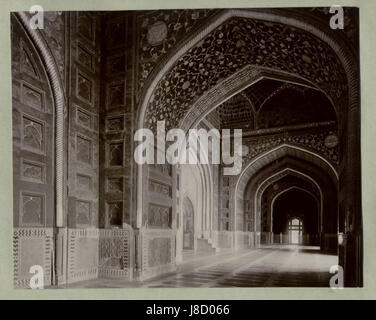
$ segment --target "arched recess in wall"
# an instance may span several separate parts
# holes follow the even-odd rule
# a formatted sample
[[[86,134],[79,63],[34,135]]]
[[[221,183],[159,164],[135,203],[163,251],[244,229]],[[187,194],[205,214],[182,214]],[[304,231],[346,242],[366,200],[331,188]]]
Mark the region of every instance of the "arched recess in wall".
[[[344,71],[344,80],[347,84],[347,88],[340,95],[344,99],[337,99],[333,104],[338,108],[356,108],[358,103],[356,60],[350,53],[341,48],[346,46],[341,41],[333,38],[327,34],[327,30],[322,30],[320,26],[315,26],[302,19],[300,20],[294,17],[284,15],[282,12],[276,13],[268,11],[258,10],[235,10],[224,10],[215,16],[203,27],[179,45],[174,52],[166,56],[156,69],[152,73],[144,87],[140,102],[139,112],[137,118],[137,127],[142,128],[148,125],[146,122],[146,114],[148,109],[158,110],[155,105],[151,106],[156,100],[155,91],[158,85],[169,70],[176,66],[177,61],[183,61],[182,56],[203,40],[207,35],[230,19],[236,17],[244,19],[257,19],[261,21],[271,22],[292,27],[310,34],[313,38],[318,39],[326,46],[333,51]],[[233,86],[231,76],[222,80],[215,92],[217,95],[214,100],[218,100],[217,105],[258,79],[261,75],[255,71],[257,66],[248,64],[236,72],[236,76],[242,84]],[[188,123],[182,126],[186,129],[192,126],[198,114],[203,116],[209,112],[213,106],[211,103],[208,109],[202,110],[197,110],[191,113],[188,117],[186,112],[181,114],[174,124],[179,124]],[[137,178],[137,213],[138,217],[142,217],[143,181],[143,168],[139,164]],[[206,91],[202,93],[203,99],[211,100],[214,96],[210,96]],[[162,119],[168,119],[168,117],[162,115]],[[299,71],[294,75],[299,77]],[[315,86],[320,90],[320,84]],[[225,89],[227,85],[227,90],[223,90],[221,95],[221,89]],[[309,82],[311,81],[306,77],[305,80]],[[191,107],[188,111],[195,109]],[[283,73],[288,75],[288,71]],[[225,80],[229,80],[228,84]]]
[[[57,65],[53,56],[46,42],[41,33],[38,29],[33,29],[30,24],[28,15],[24,12],[19,12],[15,14],[15,16],[22,26],[36,49],[45,68],[52,91],[55,109],[55,185],[56,227],[64,227],[64,161],[64,120],[66,107],[65,102],[64,89]]]
[[[290,187],[285,189],[276,194],[273,198],[271,202],[271,222],[272,220],[271,227],[271,232],[273,229],[273,223],[274,215],[273,217],[274,211],[274,204],[279,197],[288,192],[292,190],[299,190],[305,193],[306,193],[314,199],[315,199],[318,208],[320,208],[320,204],[321,200],[316,197],[313,193],[308,190],[307,189],[296,186],[292,186]]]
[[[270,186],[278,182],[285,177],[290,176],[295,176],[312,184],[315,190],[319,197],[317,198],[312,192],[308,191],[316,198],[318,202],[319,214],[319,227],[321,227],[322,218],[323,210],[323,193],[321,188],[317,181],[309,175],[298,170],[288,167],[279,171],[268,177],[262,182],[260,183],[254,196],[254,201],[256,209],[261,207],[261,202],[262,196],[265,191]],[[286,188],[286,189],[281,191],[282,193],[291,188],[299,188],[296,186]],[[273,213],[271,209],[271,211],[271,216]],[[273,198],[272,204],[274,200]]]
[[[187,173],[183,171],[189,171],[196,168],[199,175],[199,181],[197,181],[197,185],[192,187],[201,189],[202,191],[201,195],[202,199],[202,210],[195,210],[196,214],[200,214],[201,219],[199,224],[200,224],[203,233],[212,229],[213,219],[214,202],[213,195],[213,178],[211,170],[209,164],[198,163],[197,165],[186,164],[180,166],[181,172],[181,176],[179,189],[181,190],[182,194],[186,196],[186,181],[184,181],[184,174],[186,177]],[[190,150],[191,156],[198,161],[197,157],[196,150]],[[197,223],[199,221],[196,217]]]
[[[244,213],[243,205],[246,188],[250,188],[248,183],[252,183],[253,191],[250,193],[254,194],[252,211],[256,215],[259,203],[260,191],[265,187],[265,183],[282,172],[286,169],[298,171],[302,171],[294,168],[285,167],[287,164],[280,162],[275,169],[272,168],[265,172],[265,168],[276,161],[288,157],[292,157],[298,159],[304,163],[308,164],[312,164],[316,166],[321,170],[328,173],[328,178],[334,185],[338,185],[338,175],[335,169],[328,160],[308,150],[298,147],[286,144],[283,144],[260,155],[251,160],[244,168],[241,173],[237,178],[233,195],[234,199],[235,199],[234,204],[233,219],[234,223],[234,233],[242,224],[243,213]],[[260,218],[255,216],[254,221],[255,229]],[[303,174],[308,177],[307,173]]]

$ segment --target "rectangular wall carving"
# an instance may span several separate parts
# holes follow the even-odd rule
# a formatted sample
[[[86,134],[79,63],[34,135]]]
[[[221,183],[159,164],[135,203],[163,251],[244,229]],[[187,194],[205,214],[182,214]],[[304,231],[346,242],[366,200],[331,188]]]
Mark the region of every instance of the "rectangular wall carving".
[[[107,192],[116,193],[122,193],[123,191],[123,178],[121,177],[109,177],[107,180]]]
[[[25,226],[44,226],[45,222],[45,195],[26,192],[22,192],[21,201],[22,201],[21,208],[21,213],[20,217],[21,217],[20,225]]]
[[[92,128],[93,124],[93,120],[91,115],[83,110],[79,108],[77,108],[76,119],[77,124],[85,128],[90,129]]]
[[[95,19],[87,13],[83,12],[77,12],[77,22],[76,27],[77,33],[90,43],[94,44],[95,40],[96,28],[96,23]]]
[[[91,105],[93,102],[93,89],[94,91],[93,85],[93,81],[86,75],[81,72],[77,72],[77,80],[76,89],[77,97],[81,98],[84,101]]]
[[[44,111],[44,104],[43,93],[39,90],[30,85],[23,82],[21,88],[21,100],[23,103],[40,111]]]
[[[91,205],[90,201],[78,200],[76,200],[76,225],[81,228],[83,227],[87,227],[91,225],[91,216],[92,218],[91,209]]]
[[[115,142],[113,143],[109,143],[108,148],[108,165],[111,166],[122,166],[123,164],[123,143],[121,142]]]
[[[81,136],[77,136],[76,143],[77,143],[76,150],[76,156],[78,161],[88,164],[92,163],[92,141]]]
[[[149,190],[150,192],[154,192],[163,196],[170,197],[171,197],[171,187],[166,184],[151,180],[149,180]]]
[[[42,266],[44,274],[44,287],[51,285],[51,272],[53,243],[53,228],[14,228],[13,235],[13,254],[14,276],[14,288],[29,288],[30,280],[32,274],[30,274],[30,267],[34,265],[38,265]]]
[[[143,229],[141,233],[142,257],[142,273],[140,277],[142,279],[150,278],[155,275],[174,270],[175,266],[175,231],[171,230],[159,230]]]
[[[159,238],[151,240],[149,240],[148,248],[148,267],[152,267],[160,265],[170,264],[171,262],[171,248],[172,244],[170,238],[166,237],[167,238]]]
[[[126,64],[125,55],[123,54],[117,54],[107,59],[106,68],[106,73],[109,77],[110,76],[114,74],[124,73],[126,68],[125,69]]]
[[[22,179],[27,181],[39,183],[44,183],[45,181],[45,165],[26,160],[22,160]]]
[[[94,71],[94,66],[95,68],[93,53],[92,53],[83,45],[79,43],[77,43],[77,56],[76,58],[79,63],[90,70],[90,71]]]
[[[109,201],[106,206],[107,208],[107,225],[110,226],[120,226],[122,225],[123,217],[123,202],[121,201]]]
[[[68,229],[68,283],[75,283],[73,282],[88,280],[100,277],[107,278],[119,278],[132,280],[133,274],[133,269],[134,239],[133,231],[130,227],[129,229]]]
[[[169,207],[153,204],[149,204],[148,220],[147,223],[148,227],[161,228],[169,228],[171,225],[171,214],[172,210],[171,207]]]
[[[107,109],[111,109],[116,107],[123,106],[125,103],[125,83],[123,82],[116,82],[118,83],[113,83],[107,86]]]
[[[27,116],[23,116],[23,135],[22,140],[25,147],[31,148],[35,150],[42,151],[44,151],[44,124]]]
[[[107,118],[106,129],[107,132],[113,132],[117,133],[123,131],[124,129],[124,116],[116,116],[112,117],[109,117]]]
[[[133,231],[130,229],[100,229],[99,248],[99,276],[106,278],[113,278],[132,279],[133,273],[133,263],[131,259],[133,252]]]
[[[92,179],[90,176],[82,174],[77,174],[76,181],[76,186],[78,190],[85,191],[91,191],[92,189]]]
[[[68,229],[68,283],[93,279],[98,277],[98,268],[99,258],[98,254],[99,238],[99,229]]]

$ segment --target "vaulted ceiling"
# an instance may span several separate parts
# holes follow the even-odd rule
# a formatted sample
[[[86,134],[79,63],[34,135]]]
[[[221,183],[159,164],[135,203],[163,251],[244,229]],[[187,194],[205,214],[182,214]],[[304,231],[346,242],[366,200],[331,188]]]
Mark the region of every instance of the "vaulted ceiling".
[[[254,130],[288,126],[300,125],[330,121],[336,121],[336,113],[330,101],[322,92],[307,86],[269,79],[262,79],[229,99],[217,108],[217,112],[221,122],[221,126],[227,128],[241,128],[244,130]]]

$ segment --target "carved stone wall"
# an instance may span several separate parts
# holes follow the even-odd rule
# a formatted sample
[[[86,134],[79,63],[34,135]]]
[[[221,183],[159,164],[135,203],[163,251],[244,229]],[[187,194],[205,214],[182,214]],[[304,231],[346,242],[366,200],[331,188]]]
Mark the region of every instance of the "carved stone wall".
[[[68,269],[67,282],[70,283],[98,278],[99,255],[98,257],[99,239],[99,229],[68,229]]]
[[[53,251],[53,228],[14,228],[13,233],[13,254],[14,276],[14,288],[30,288],[30,279],[33,274],[30,271],[30,267],[34,265],[40,266],[43,268],[44,278],[44,286],[48,286],[51,285],[52,273]]]
[[[85,12],[69,12],[67,18],[70,36],[68,41],[70,65],[68,83],[70,93],[68,111],[69,123],[68,160],[68,214],[67,223],[70,228],[98,227],[98,194],[99,188],[98,184],[99,170],[99,106],[100,72],[100,43],[101,25],[99,17],[95,13]]]
[[[175,240],[176,234],[174,230],[158,229],[149,229],[151,228],[141,230],[139,241],[139,249],[142,254],[141,258],[140,279],[146,279],[165,272],[172,271],[175,267]]]
[[[241,18],[231,18],[208,35],[194,47],[187,51],[171,68],[159,82],[149,102],[145,122],[149,127],[154,127],[157,120],[166,118],[166,123],[169,128],[177,126],[194,102],[200,98],[203,94],[228,77],[248,65],[254,65],[288,72],[292,74],[302,75],[322,89],[336,102],[341,101],[347,92],[346,77],[343,67],[336,54],[329,46],[319,39],[301,30],[282,24],[253,19]],[[211,73],[212,69],[217,71]]]
[[[133,276],[134,248],[134,234],[131,228],[119,230],[117,229],[99,229],[99,277],[104,278],[118,278],[131,280]]]
[[[133,231],[129,229],[68,229],[68,273],[67,282],[70,283],[98,278],[112,278],[133,280],[133,260],[134,252]]]
[[[100,166],[100,226],[108,228],[113,227],[121,227],[125,224],[130,225],[134,224],[135,220],[132,214],[132,202],[133,190],[132,186],[133,150],[133,67],[133,57],[132,44],[133,38],[132,14],[117,14],[107,15],[104,21],[104,38],[102,44],[103,55],[101,96],[100,109],[100,154],[99,158]]]
[[[37,52],[17,20],[12,15],[12,85],[13,131],[13,202],[14,210],[13,221],[15,227],[52,227],[54,223],[54,146],[54,107],[52,95],[46,74]]]
[[[138,46],[138,68],[137,73],[138,91],[141,91],[145,83],[157,64],[170,52],[179,44],[179,42],[199,26],[215,12],[215,10],[161,10],[141,13],[137,16]]]
[[[328,143],[327,137],[337,136],[337,130],[335,124],[327,127],[311,128],[308,127],[302,130],[288,132],[284,131],[278,133],[253,136],[243,138],[243,145],[248,146],[248,153],[243,158],[243,164],[246,164],[258,155],[266,151],[284,143],[299,146],[319,154],[332,163],[333,166],[338,166],[339,160],[339,147],[338,142],[334,144]]]

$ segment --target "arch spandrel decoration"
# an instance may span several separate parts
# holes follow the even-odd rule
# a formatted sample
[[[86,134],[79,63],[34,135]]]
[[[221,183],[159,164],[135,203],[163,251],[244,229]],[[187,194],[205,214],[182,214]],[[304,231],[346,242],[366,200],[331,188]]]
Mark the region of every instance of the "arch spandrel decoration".
[[[347,96],[347,79],[345,71],[337,55],[331,47],[323,41],[309,33],[300,29],[280,23],[265,21],[243,17],[232,17],[238,13],[232,11],[224,22],[198,42],[176,61],[157,83],[148,103],[148,107],[145,117],[145,124],[152,128],[157,121],[163,119],[169,120],[169,127],[176,127],[194,102],[211,88],[250,64],[294,74],[300,74],[326,92],[333,100],[337,106],[342,104],[342,99]],[[272,31],[279,36],[271,36],[268,31]],[[245,15],[251,11],[246,11],[241,13]]]
[[[284,178],[288,176],[293,176],[302,180],[306,182],[310,185],[310,189],[312,189],[312,191],[316,198],[321,198],[322,196],[322,192],[318,184],[313,178],[302,172],[289,167],[279,171],[275,174],[267,178],[261,183],[259,188],[258,189],[257,199],[261,198],[262,195],[267,188],[271,185],[277,183]]]
[[[248,152],[242,159],[244,167],[251,161],[260,154],[283,144],[293,145],[297,147],[300,147],[313,152],[321,156],[331,163],[332,166],[337,169],[339,162],[339,146],[331,147],[327,147],[325,144],[325,139],[329,134],[337,133],[337,129],[335,127],[335,123],[328,123],[328,127],[323,129],[319,132],[312,132],[286,135],[282,133],[271,135],[257,139],[251,139],[243,138],[243,145],[248,146]]]
[[[180,44],[179,40],[192,33],[203,21],[207,20],[219,10],[207,9],[200,9],[196,10],[188,9],[180,10],[160,10],[144,13],[140,12],[137,18],[140,30],[139,38],[140,58],[138,69],[138,82],[139,90],[142,90],[153,70],[167,54],[165,54]]]
[[[238,176],[233,178],[237,181],[236,184],[238,186],[242,186],[246,184],[250,177],[266,164],[278,159],[286,155],[295,156],[299,158],[315,164],[322,168],[329,173],[333,181],[338,181],[338,175],[337,171],[333,165],[329,161],[323,157],[309,150],[296,146],[284,143],[259,155],[259,156],[253,158],[249,161],[243,165],[242,172]]]

